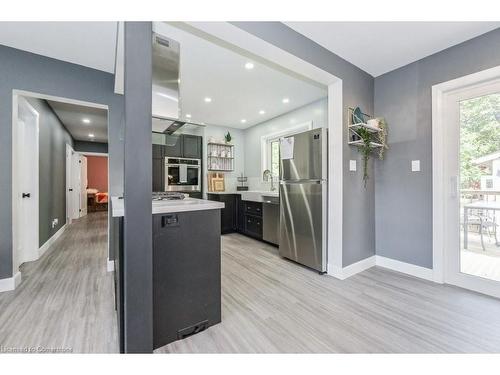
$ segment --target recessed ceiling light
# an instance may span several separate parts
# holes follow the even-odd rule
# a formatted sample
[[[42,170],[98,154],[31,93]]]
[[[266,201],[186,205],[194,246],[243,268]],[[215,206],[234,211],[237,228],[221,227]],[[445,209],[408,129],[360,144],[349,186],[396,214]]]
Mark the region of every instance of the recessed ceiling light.
[[[87,135],[91,138],[94,138],[96,136],[92,133],[90,133]]]
[[[187,118],[191,118],[192,117],[191,114],[186,114],[185,117]]]
[[[289,103],[290,99],[289,101],[289,98],[284,98],[283,97],[282,102],[285,104]]]
[[[260,110],[259,113],[261,115],[265,114],[266,112],[264,110]]]
[[[88,124],[91,122],[90,119],[86,118],[83,118],[82,121],[83,123]]]
[[[239,120],[242,122],[240,123],[246,123],[246,121],[248,120],[244,119]]]
[[[253,69],[254,68],[254,64],[252,62],[248,62],[245,64],[245,68],[249,70]]]
[[[209,97],[205,97],[204,100],[205,102],[209,103],[213,100]]]

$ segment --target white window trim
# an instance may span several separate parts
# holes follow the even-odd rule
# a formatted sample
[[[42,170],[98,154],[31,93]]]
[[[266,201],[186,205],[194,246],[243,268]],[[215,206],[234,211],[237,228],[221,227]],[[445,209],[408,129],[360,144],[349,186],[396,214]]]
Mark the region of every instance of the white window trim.
[[[313,125],[312,121],[308,121],[303,123],[298,124],[292,127],[287,128],[277,132],[271,133],[261,137],[261,177],[266,169],[271,170],[270,149],[271,142],[278,140],[283,137],[289,136],[313,129]]]

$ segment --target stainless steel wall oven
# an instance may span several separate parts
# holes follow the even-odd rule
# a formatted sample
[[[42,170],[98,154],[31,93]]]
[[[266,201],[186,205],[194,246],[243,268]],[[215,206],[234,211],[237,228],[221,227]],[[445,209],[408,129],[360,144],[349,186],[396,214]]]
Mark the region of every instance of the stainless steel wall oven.
[[[165,157],[165,191],[191,191],[196,192],[201,191],[201,159],[195,159],[171,157]]]

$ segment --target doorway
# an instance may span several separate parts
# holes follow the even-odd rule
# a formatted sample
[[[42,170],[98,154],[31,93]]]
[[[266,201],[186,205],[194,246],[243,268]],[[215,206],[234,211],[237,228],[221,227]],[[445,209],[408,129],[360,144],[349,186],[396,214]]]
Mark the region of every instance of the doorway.
[[[39,114],[31,104],[24,97],[19,97],[15,106],[17,110],[16,119],[13,135],[17,142],[13,142],[14,168],[13,204],[14,222],[14,248],[13,260],[14,270],[18,270],[20,264],[37,259],[39,255],[38,252],[39,234],[38,230],[39,220],[38,214],[39,206],[38,192],[39,188],[38,162],[39,142]],[[27,228],[30,230],[22,230]]]
[[[438,271],[442,271],[442,281],[465,288],[498,297],[500,296],[500,197],[500,75],[487,77],[479,73],[473,77],[469,76],[462,79],[465,84],[440,93],[441,107],[435,116],[441,120],[434,123],[442,125],[433,129],[440,136],[439,143],[434,138],[433,143],[434,159],[442,157],[442,165],[435,159],[434,168],[434,177],[441,172],[437,168],[442,167],[441,176],[441,188],[434,201],[434,208],[442,204],[442,219],[434,223],[443,230],[442,247],[442,262],[438,262]],[[435,247],[434,251],[439,253],[439,249]]]
[[[20,273],[20,267],[23,263],[38,260],[54,243],[74,220],[84,217],[88,213],[87,153],[95,153],[107,155],[108,117],[107,106],[15,90],[13,96],[13,166],[12,171],[13,183],[12,187],[13,201],[12,213],[13,219],[13,243],[12,254],[14,275]],[[104,221],[108,221],[107,216],[108,172],[106,167],[106,185],[100,188],[106,199]],[[109,243],[105,240],[105,246],[109,249]],[[104,227],[109,231],[109,226],[104,223]],[[107,262],[103,267],[108,268]]]

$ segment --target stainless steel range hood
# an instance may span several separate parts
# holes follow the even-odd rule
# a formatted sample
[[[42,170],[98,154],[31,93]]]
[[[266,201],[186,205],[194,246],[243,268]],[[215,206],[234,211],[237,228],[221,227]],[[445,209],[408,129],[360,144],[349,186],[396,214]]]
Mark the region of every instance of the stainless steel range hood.
[[[152,47],[153,53],[152,96],[152,107],[153,117],[176,120],[179,119],[180,113],[179,76],[180,72],[180,44],[172,39],[153,33]],[[166,126],[164,129],[152,129],[156,131],[165,132],[170,125],[167,121],[160,123]],[[177,130],[180,126],[176,124],[176,129],[171,132]]]

